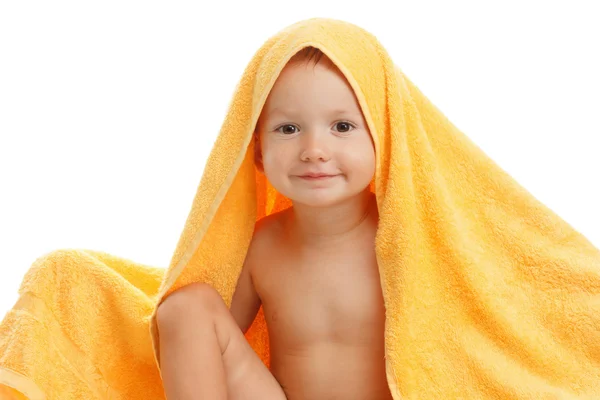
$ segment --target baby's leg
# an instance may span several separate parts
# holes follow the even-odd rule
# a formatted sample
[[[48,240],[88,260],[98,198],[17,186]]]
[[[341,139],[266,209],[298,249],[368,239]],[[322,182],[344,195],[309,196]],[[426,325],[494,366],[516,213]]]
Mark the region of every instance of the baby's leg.
[[[284,400],[285,396],[279,384],[248,343],[220,296],[213,288],[206,284],[197,283],[183,287],[171,294],[159,307],[157,314],[157,321],[159,333],[160,365],[167,400],[207,399],[216,400],[250,400],[255,399],[272,400]]]

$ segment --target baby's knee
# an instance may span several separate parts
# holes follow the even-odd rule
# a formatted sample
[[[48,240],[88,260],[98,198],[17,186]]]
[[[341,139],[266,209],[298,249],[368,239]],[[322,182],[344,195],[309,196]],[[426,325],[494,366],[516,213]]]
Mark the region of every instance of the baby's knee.
[[[176,290],[172,293],[159,305],[156,315],[157,324],[165,326],[185,322],[186,318],[191,318],[209,317],[219,310],[220,306],[224,304],[220,295],[211,285],[204,283],[192,283]]]

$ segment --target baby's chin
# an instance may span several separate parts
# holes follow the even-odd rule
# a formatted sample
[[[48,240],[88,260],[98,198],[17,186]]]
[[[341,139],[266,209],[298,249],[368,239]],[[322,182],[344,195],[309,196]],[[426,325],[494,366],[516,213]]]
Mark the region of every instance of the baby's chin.
[[[324,182],[301,182],[297,179],[275,179],[269,180],[270,184],[282,195],[290,200],[294,205],[299,206],[315,208],[328,208],[337,206],[361,194],[364,190],[359,190],[356,183],[349,185],[345,177],[339,176],[332,181]]]
[[[290,193],[288,197],[295,206],[300,206],[314,208],[325,209],[335,207],[356,196],[358,194],[348,193],[337,193],[334,191],[327,192],[326,190],[321,190],[320,192],[314,191],[311,193]]]

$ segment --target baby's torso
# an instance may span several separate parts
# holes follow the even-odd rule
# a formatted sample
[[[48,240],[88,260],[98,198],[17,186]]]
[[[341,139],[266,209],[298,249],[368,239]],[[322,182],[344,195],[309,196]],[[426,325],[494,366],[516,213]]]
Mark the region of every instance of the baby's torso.
[[[384,334],[385,312],[374,248],[375,228],[352,240],[323,248],[301,249],[286,242],[285,235],[274,235],[270,253],[261,255],[261,261],[253,272],[254,285],[261,299],[269,332],[272,372],[283,387],[289,400],[337,398],[344,399],[391,399],[386,379],[384,352]]]

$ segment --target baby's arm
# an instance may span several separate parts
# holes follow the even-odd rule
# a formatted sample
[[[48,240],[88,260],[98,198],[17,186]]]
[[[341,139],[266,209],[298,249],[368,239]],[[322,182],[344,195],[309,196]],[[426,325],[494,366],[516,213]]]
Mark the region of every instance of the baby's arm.
[[[232,300],[230,311],[233,317],[237,323],[241,331],[245,333],[249,328],[253,322],[257,314],[261,304],[260,299],[252,282],[250,253],[248,256],[240,274]]]

